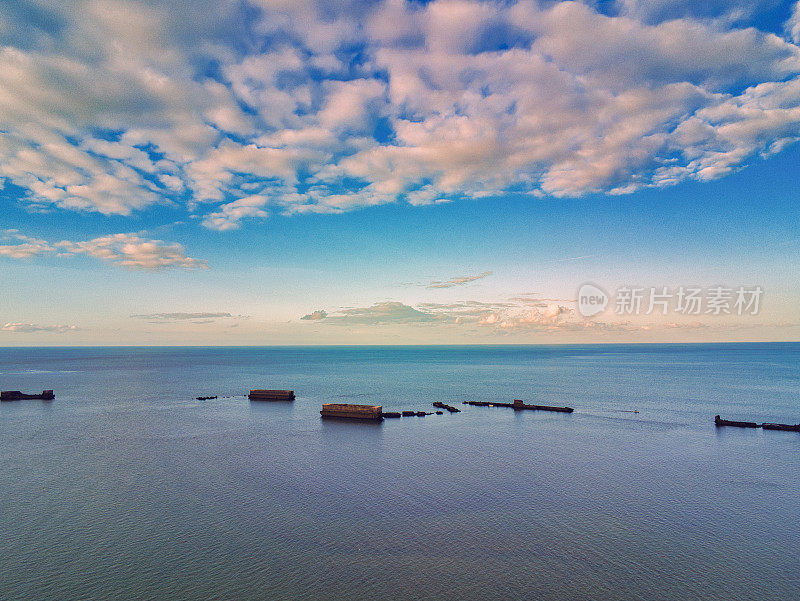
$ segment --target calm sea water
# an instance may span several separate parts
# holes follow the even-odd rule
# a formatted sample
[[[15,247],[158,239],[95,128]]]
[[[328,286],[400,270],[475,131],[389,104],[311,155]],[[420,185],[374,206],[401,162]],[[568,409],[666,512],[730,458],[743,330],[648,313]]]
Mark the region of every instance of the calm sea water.
[[[759,421],[800,422],[800,344],[462,347],[185,348],[0,349],[0,389],[56,390],[57,400],[0,404],[0,600],[424,600],[687,600],[785,600],[798,598],[800,587],[800,434],[714,428],[713,415]],[[514,400],[575,406],[571,415],[464,406],[461,414],[387,420],[381,425],[320,421],[321,402],[382,403],[386,409],[427,409],[437,400],[460,405],[463,400]],[[298,392],[295,403],[250,403],[244,396],[249,388],[289,388]],[[218,400],[196,401],[198,395],[221,395]]]

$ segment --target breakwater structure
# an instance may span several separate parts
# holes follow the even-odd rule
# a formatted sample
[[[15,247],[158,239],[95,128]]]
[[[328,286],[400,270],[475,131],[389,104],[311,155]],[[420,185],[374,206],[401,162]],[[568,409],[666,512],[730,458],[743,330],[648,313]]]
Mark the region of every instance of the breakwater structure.
[[[413,410],[404,410],[402,411],[386,411],[382,412],[382,417],[386,419],[391,419],[405,417],[422,417],[431,415],[435,412],[429,412]],[[443,415],[443,411],[436,411],[435,415]],[[442,404],[433,403],[437,407]],[[461,411],[457,409],[453,408],[457,412]]]
[[[763,423],[761,427],[765,430],[770,430],[787,431],[800,432],[800,424],[791,424],[769,423]]]
[[[219,397],[216,395],[212,396],[200,396],[196,397],[196,400],[200,400],[201,401],[217,399]]]
[[[400,413],[402,417],[424,417],[429,415],[433,415],[433,412],[429,412],[412,410],[404,410]]]
[[[800,432],[800,424],[796,424],[764,423],[760,424],[756,422],[740,421],[722,419],[720,415],[716,415],[714,421],[716,427],[722,427],[757,428],[761,428],[765,430],[791,431],[796,432]]]
[[[38,400],[54,400],[55,396],[53,390],[45,390],[40,394],[26,394],[19,391],[4,391],[0,392],[0,401]]]
[[[330,403],[328,404],[323,404],[320,413],[322,418],[335,419],[382,421],[383,419],[382,406],[361,405],[353,404],[338,404]]]
[[[714,420],[717,427],[727,426],[745,428],[757,428],[760,426],[756,422],[738,421],[721,419],[720,415],[716,415]]]
[[[515,399],[513,403],[474,401],[464,401],[463,404],[484,407],[505,407],[514,409],[515,411],[528,410],[549,411],[553,412],[572,413],[575,409],[571,407],[565,407],[541,405],[525,404],[521,399]]]
[[[254,390],[250,390],[249,396],[249,400],[254,401],[295,401],[295,393],[291,390],[268,390],[256,389]]]
[[[441,402],[433,402],[432,404],[435,408],[439,409],[446,410],[451,413],[458,413],[461,411],[457,408]],[[436,412],[439,413],[441,412]]]

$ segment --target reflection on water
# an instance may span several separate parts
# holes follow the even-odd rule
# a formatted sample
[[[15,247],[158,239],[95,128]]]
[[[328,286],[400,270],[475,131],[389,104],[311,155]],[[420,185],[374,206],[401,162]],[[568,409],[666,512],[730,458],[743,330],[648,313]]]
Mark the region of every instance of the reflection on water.
[[[0,349],[0,388],[57,391],[55,402],[26,401],[0,404],[0,598],[4,600],[74,599],[347,599],[570,599],[791,599],[800,584],[800,433],[714,428],[713,415],[758,421],[800,422],[800,344],[763,345],[211,349]],[[320,405],[332,399],[357,399],[393,410],[428,409],[437,400],[459,406],[461,413],[394,419],[378,424],[320,420]],[[513,400],[576,407],[572,415],[461,406],[462,400]],[[244,396],[250,388],[295,389],[294,403],[249,402]],[[196,401],[200,394],[218,394],[219,400]]]

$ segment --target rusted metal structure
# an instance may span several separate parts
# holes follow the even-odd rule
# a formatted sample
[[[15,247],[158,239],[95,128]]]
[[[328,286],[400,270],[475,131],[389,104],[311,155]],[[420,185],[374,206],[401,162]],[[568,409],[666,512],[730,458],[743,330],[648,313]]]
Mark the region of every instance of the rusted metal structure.
[[[39,394],[25,394],[19,391],[4,391],[0,392],[0,401],[38,400],[54,400],[55,396],[53,390],[46,390]]]
[[[486,407],[490,406],[495,407],[505,407],[514,409],[515,411],[526,410],[535,410],[556,412],[571,413],[575,410],[570,407],[565,407],[538,405],[526,404],[521,399],[515,399],[513,403],[495,402],[471,401],[464,401],[464,404],[469,405]]]
[[[258,389],[254,390],[250,390],[249,399],[252,401],[291,401],[295,400],[295,395],[294,391],[288,390],[265,390]]]
[[[755,422],[751,422],[728,420],[722,419],[719,415],[715,415],[715,424],[717,427],[728,426],[746,428],[757,428],[760,426]]]
[[[383,419],[382,406],[361,405],[353,404],[336,404],[330,403],[322,405],[322,409],[320,413],[322,418],[363,420],[380,421]]]
[[[765,430],[772,430],[787,431],[800,432],[800,424],[791,424],[769,423],[763,423],[761,427]]]
[[[525,404],[521,399],[515,399],[512,406],[515,411],[522,410],[534,410],[558,412],[571,413],[575,410],[570,407],[547,406],[543,405]]]

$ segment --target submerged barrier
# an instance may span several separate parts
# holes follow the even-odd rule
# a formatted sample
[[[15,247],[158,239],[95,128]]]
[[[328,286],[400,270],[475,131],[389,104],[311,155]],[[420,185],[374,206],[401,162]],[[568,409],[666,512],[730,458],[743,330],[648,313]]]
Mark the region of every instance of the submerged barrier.
[[[755,422],[737,421],[721,419],[720,415],[716,415],[714,420],[717,427],[726,426],[746,428],[757,428],[760,426]]]
[[[40,394],[26,394],[19,391],[4,391],[0,392],[0,401],[38,400],[54,400],[55,396],[53,390],[45,390]]]
[[[722,419],[720,415],[716,415],[714,421],[716,427],[725,427],[723,426],[746,428],[761,428],[765,430],[791,431],[796,432],[800,432],[800,424],[795,424],[765,423],[759,424],[755,422],[728,420]]]
[[[515,411],[526,410],[534,410],[569,413],[573,413],[574,409],[570,407],[564,407],[526,404],[521,400],[515,399],[513,403],[473,401],[464,401],[464,404],[468,405],[486,407],[505,407],[514,409]]]
[[[407,410],[383,413],[382,406],[328,403],[323,405],[320,413],[323,418],[330,418],[381,421],[383,418],[422,417],[434,414],[433,412]],[[571,413],[575,410],[569,407],[527,404],[518,398],[511,402],[463,401],[464,405],[480,407],[501,407],[510,408],[516,411],[529,410]],[[800,424],[762,423],[722,419],[720,415],[715,415],[714,422],[716,427],[734,427],[777,431],[800,432]],[[296,398],[293,390],[276,390],[252,389],[247,397],[252,401],[292,401]],[[28,394],[16,391],[0,391],[0,401],[41,400],[55,400],[54,390],[45,390],[39,394]],[[458,413],[462,410],[439,401],[431,403],[437,410],[435,415],[443,415],[443,411]],[[200,401],[218,399],[217,395],[211,396],[199,396],[195,398]]]
[[[254,401],[291,401],[295,400],[295,395],[293,390],[263,390],[257,389],[255,390],[250,390],[249,400]]]
[[[787,431],[800,432],[800,424],[790,424],[768,423],[763,423],[761,427],[765,430],[772,430]]]

